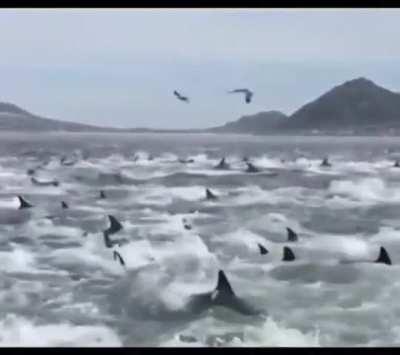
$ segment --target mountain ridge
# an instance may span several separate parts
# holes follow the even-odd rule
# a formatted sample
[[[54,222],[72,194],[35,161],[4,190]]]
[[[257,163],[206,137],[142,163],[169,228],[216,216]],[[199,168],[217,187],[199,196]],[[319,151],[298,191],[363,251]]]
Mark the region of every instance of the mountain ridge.
[[[279,111],[271,110],[243,116],[236,120],[228,122],[221,126],[202,129],[173,129],[125,128],[102,127],[80,123],[63,121],[47,118],[33,114],[12,103],[0,102],[0,130],[36,131],[107,132],[130,132],[143,133],[147,132],[162,133],[228,133],[251,134],[284,134],[303,133],[319,134],[352,133],[400,134],[400,94],[387,89],[364,77],[359,77],[335,86],[311,101],[302,106],[289,116]]]

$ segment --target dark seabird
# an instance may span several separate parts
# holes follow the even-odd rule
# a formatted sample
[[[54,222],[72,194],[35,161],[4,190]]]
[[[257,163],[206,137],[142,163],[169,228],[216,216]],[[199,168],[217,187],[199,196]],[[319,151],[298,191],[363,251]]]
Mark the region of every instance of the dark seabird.
[[[189,102],[189,98],[182,95],[178,92],[175,90],[173,93],[178,99],[185,102]]]
[[[254,93],[247,89],[237,89],[227,92],[230,93],[241,93],[245,94],[245,101],[246,103],[250,103],[253,95],[253,94]]]

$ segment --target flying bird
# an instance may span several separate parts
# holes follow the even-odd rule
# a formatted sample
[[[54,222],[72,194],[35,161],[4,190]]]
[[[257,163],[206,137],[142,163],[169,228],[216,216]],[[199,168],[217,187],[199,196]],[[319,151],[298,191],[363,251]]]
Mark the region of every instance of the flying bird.
[[[178,92],[176,90],[173,92],[176,97],[180,100],[182,101],[189,102],[189,98],[182,95]]]
[[[236,90],[228,91],[228,93],[240,93],[245,94],[245,101],[247,104],[250,103],[253,95],[253,92],[248,89],[234,89]]]

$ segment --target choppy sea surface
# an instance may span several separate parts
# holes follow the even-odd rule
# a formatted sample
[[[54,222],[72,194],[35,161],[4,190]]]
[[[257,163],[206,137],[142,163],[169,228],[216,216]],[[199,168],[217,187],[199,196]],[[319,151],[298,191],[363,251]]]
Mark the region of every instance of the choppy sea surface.
[[[264,137],[200,134],[34,134],[0,133],[0,346],[400,346],[400,169],[392,166],[400,156],[400,139],[384,137]],[[263,311],[260,316],[244,316],[224,307],[213,307],[199,314],[185,313],[190,295],[214,290],[219,269],[224,270],[237,296]],[[102,231],[108,227],[107,215],[114,215],[124,228],[112,237],[126,238],[127,243],[110,249],[105,246]],[[374,263],[382,246],[388,251],[393,265]],[[28,169],[33,169],[37,181],[59,180],[59,186],[43,186],[32,183]],[[296,256],[296,261],[282,262],[283,246],[290,246]],[[243,157],[247,157],[262,171],[247,174]],[[28,209],[18,209],[18,194],[35,206]],[[215,170],[215,166],[224,155],[231,170]],[[288,242],[286,227],[297,231],[298,242]],[[217,201],[205,200],[206,187],[219,196]],[[114,248],[124,258],[125,267],[113,258]],[[332,167],[320,167],[323,156],[329,156]],[[64,155],[74,164],[64,166],[59,159]],[[268,250],[267,255],[259,255],[258,242]],[[69,205],[69,209],[61,209],[61,200]],[[104,191],[106,199],[99,198],[100,189]],[[183,164],[178,159],[194,159]],[[183,219],[192,227],[185,229]]]

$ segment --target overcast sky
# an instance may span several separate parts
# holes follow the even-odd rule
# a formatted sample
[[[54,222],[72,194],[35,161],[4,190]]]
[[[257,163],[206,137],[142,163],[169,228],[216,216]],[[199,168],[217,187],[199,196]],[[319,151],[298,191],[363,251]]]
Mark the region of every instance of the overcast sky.
[[[333,86],[357,77],[364,76],[391,90],[400,91],[400,10],[359,9],[335,10],[223,9],[82,9],[16,10],[0,9],[0,100],[14,103],[29,111],[48,117],[100,125],[126,127],[199,128],[219,125],[259,111],[276,110],[291,114],[303,104],[315,98]],[[226,94],[228,89],[247,87],[255,91],[253,103],[246,105],[241,96]],[[191,98],[190,105],[176,100],[171,92],[176,89]]]

